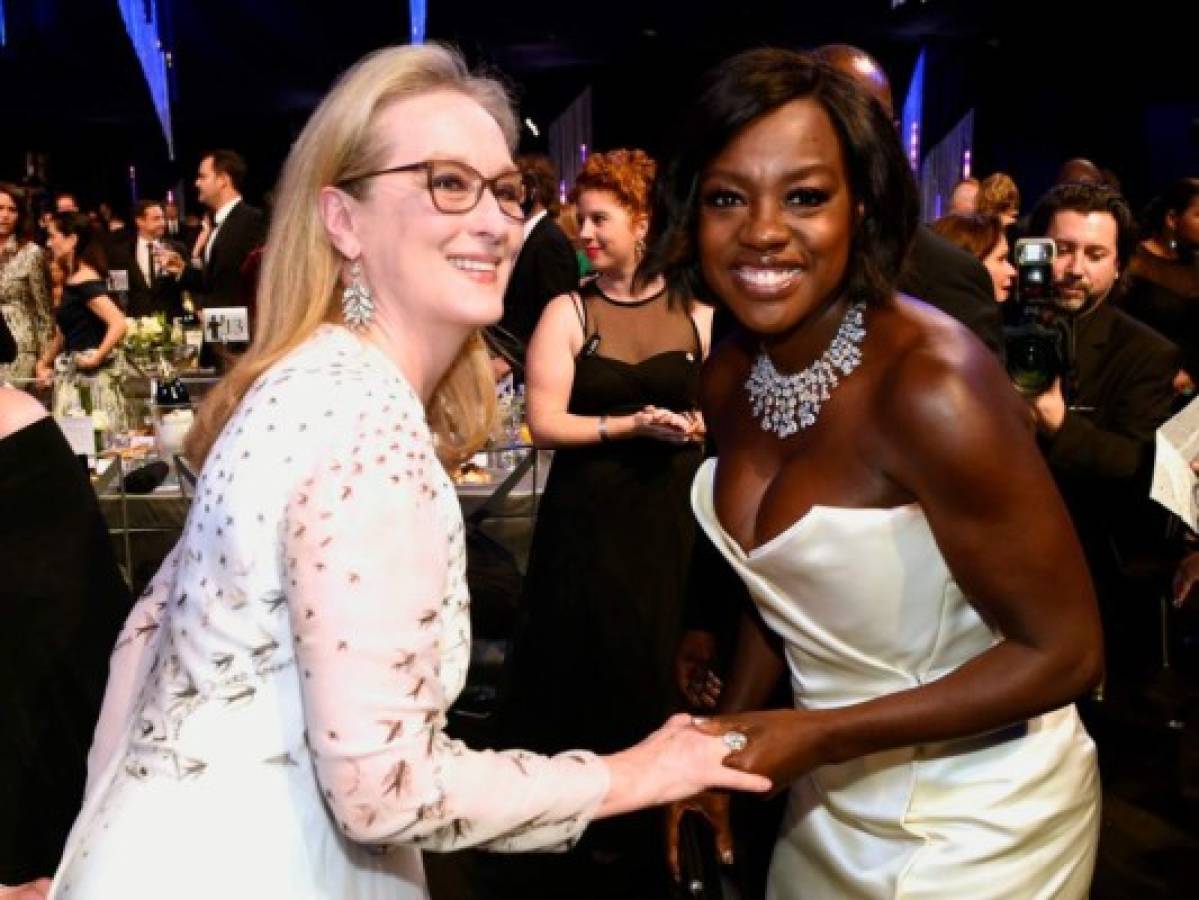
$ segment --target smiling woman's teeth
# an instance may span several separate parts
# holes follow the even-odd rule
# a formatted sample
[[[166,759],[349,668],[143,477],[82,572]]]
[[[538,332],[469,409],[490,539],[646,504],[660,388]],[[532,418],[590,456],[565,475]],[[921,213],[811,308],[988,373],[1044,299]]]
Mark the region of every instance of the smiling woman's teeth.
[[[744,281],[756,287],[769,288],[781,286],[793,278],[799,273],[800,269],[762,269],[741,267],[735,270],[736,275]]]
[[[491,272],[496,270],[496,263],[472,259],[454,258],[450,258],[451,264],[457,268],[468,271]]]

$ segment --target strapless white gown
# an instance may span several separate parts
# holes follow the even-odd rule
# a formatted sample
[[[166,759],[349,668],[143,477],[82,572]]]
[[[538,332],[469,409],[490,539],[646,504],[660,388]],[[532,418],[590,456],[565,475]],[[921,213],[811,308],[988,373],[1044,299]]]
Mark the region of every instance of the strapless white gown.
[[[1099,827],[1100,790],[1094,746],[1072,704],[991,735],[887,751],[815,770],[793,786],[770,870],[768,898],[970,898],[1081,898],[1088,895]],[[767,625],[784,638],[797,706],[809,709],[841,707],[935,681],[1003,639],[979,617],[950,574],[921,508],[914,504],[891,509],[853,509],[818,506],[768,543],[746,554],[723,530],[713,509],[715,459],[698,471],[691,498],[699,522],[747,585]]]

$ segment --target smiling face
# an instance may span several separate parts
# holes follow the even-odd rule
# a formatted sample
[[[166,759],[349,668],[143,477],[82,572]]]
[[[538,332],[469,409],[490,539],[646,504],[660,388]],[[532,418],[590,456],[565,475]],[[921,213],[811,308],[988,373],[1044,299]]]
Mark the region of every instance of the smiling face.
[[[700,177],[697,240],[702,272],[707,283],[745,327],[761,335],[781,336],[823,312],[841,289],[852,243],[854,207],[840,143],[828,114],[816,101],[800,98],[763,115],[742,129],[711,162]]]
[[[636,217],[621,202],[615,193],[607,190],[591,189],[580,192],[577,203],[577,213],[579,228],[579,244],[597,272],[620,272],[635,266],[637,241],[644,239],[647,229],[647,219],[643,216]]]
[[[460,214],[438,212],[430,195],[425,170],[378,175],[367,180],[360,199],[350,201],[354,238],[360,259],[366,281],[378,303],[391,305],[406,320],[474,328],[496,322],[502,313],[502,297],[520,241],[521,222],[503,214],[493,193],[486,188],[474,209]],[[495,120],[476,101],[455,92],[435,92],[396,102],[379,114],[375,126],[385,148],[378,168],[382,169],[430,160],[452,160],[467,164],[487,178],[515,170],[503,134]]]
[[[134,217],[139,236],[148,241],[157,240],[161,238],[165,232],[166,221],[162,206],[154,205],[147,207],[142,216]]]

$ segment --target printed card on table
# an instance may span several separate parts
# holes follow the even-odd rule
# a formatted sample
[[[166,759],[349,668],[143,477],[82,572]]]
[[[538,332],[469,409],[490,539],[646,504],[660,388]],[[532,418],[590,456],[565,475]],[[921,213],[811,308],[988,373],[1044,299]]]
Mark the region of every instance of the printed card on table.
[[[248,342],[250,338],[247,309],[243,307],[214,307],[201,310],[201,315],[205,342],[216,343]]]

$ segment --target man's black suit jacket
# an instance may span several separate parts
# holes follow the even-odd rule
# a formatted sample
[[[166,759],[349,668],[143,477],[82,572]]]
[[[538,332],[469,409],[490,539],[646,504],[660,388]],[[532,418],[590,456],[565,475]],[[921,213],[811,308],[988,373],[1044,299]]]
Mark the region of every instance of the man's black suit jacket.
[[[916,230],[897,284],[901,292],[934,306],[961,322],[977,336],[1002,360],[1004,356],[1003,330],[999,305],[996,301],[992,281],[983,264],[975,257],[941,237],[922,223]]]
[[[147,283],[137,256],[137,238],[136,233],[121,242],[112,249],[111,269],[127,271],[129,285],[126,297],[126,314],[134,318],[162,312],[170,319],[182,315],[182,286],[179,280],[164,272],[156,272],[152,285]],[[161,243],[168,249],[178,252],[186,259],[191,251],[180,243],[164,237]]]
[[[1174,404],[1173,378],[1181,367],[1182,356],[1178,348],[1155,331],[1106,303],[1074,321],[1076,388],[1059,431],[1042,439],[1042,446],[1063,494],[1098,583],[1110,577],[1113,548],[1125,556],[1159,546],[1165,532],[1164,515],[1148,498],[1157,430],[1172,413]]]
[[[1055,470],[1075,476],[1123,479],[1140,473],[1152,451],[1156,430],[1171,415],[1174,399],[1172,381],[1181,366],[1181,354],[1177,347],[1152,329],[1105,302],[1092,312],[1074,320],[1076,390],[1061,428],[1047,443],[1049,461]]]
[[[504,299],[504,310],[497,337],[505,354],[512,353],[523,366],[525,349],[547,303],[554,297],[577,289],[579,281],[578,261],[573,247],[564,232],[547,213],[533,228],[518,254]]]
[[[204,307],[244,306],[246,293],[243,287],[242,266],[251,252],[263,243],[265,236],[265,220],[261,211],[248,205],[244,200],[240,200],[230,210],[216,233],[202,270],[187,267],[182,278],[183,285],[197,293]]]

